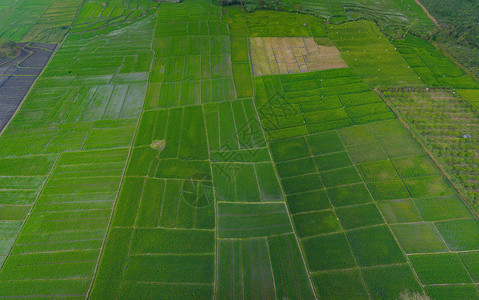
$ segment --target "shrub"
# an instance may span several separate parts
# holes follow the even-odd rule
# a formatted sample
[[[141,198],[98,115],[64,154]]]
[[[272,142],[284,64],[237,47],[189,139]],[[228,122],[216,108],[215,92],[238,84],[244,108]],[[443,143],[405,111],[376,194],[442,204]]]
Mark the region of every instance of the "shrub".
[[[13,57],[18,55],[20,50],[20,47],[14,42],[10,40],[6,39],[0,39],[0,59],[3,58]]]

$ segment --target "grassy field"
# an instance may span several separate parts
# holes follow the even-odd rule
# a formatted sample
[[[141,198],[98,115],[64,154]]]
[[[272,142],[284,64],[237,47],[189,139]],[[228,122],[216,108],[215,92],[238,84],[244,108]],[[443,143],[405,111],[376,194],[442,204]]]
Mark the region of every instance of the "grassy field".
[[[453,107],[449,120],[460,112],[472,122],[472,110],[465,112],[466,102],[456,103],[453,90],[437,89],[449,97],[427,97],[426,86],[454,88],[473,104],[477,83],[436,53],[428,52],[430,45],[410,37],[391,43],[375,24],[366,20],[333,25],[315,17],[281,12],[246,12],[238,6],[221,7],[211,0],[189,0],[179,3],[148,1],[86,1],[63,33],[49,36],[42,22],[31,20],[24,34],[7,28],[0,20],[0,29],[19,40],[67,35],[0,140],[0,297],[23,298],[219,299],[230,298],[305,299],[397,299],[405,290],[438,298],[479,298],[479,222],[438,167],[376,91],[398,105],[411,93],[431,110]],[[346,64],[337,69],[265,75],[253,74],[252,39],[272,39],[280,37],[338,48]],[[411,114],[450,131],[450,122],[439,122],[422,106]],[[337,22],[362,16],[366,9],[358,3],[356,12],[348,5]],[[407,2],[386,2],[410,10],[408,17],[421,19],[421,10]],[[53,0],[43,3],[45,11],[55,8]],[[286,46],[277,52],[296,51]],[[37,18],[51,18],[42,12]],[[418,57],[424,65],[412,63]]]

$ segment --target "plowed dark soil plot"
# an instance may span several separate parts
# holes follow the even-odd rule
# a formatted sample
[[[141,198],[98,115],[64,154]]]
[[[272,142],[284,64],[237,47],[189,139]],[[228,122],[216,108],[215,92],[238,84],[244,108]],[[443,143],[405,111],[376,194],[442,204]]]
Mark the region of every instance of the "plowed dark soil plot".
[[[20,54],[16,58],[8,60],[0,60],[0,130],[2,130],[13,115],[37,77],[45,66],[53,52],[56,46],[55,44],[32,43],[28,45],[25,44]]]

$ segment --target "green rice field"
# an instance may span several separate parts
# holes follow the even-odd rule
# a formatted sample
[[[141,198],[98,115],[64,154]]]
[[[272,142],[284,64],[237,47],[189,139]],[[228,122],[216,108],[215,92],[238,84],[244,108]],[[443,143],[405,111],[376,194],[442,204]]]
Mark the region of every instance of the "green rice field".
[[[373,9],[365,0],[359,3],[286,1],[283,11],[256,10],[255,0],[239,5],[221,6],[214,0],[186,0],[180,3],[143,0],[137,1],[20,0],[13,4],[0,0],[0,36],[19,42],[59,43],[56,50],[0,138],[0,298],[108,299],[398,299],[406,293],[430,299],[479,299],[479,222],[477,218],[477,102],[479,83],[425,40],[410,33],[392,41],[383,28],[406,30],[403,16],[416,20],[413,32],[428,31],[435,27],[419,6],[410,1],[385,1]],[[252,71],[249,37],[307,37],[324,46],[337,48],[347,66],[319,71],[257,76]],[[389,8],[377,25],[373,22],[382,6]],[[273,44],[274,55],[281,55],[281,47]],[[299,2],[308,14],[296,13]]]

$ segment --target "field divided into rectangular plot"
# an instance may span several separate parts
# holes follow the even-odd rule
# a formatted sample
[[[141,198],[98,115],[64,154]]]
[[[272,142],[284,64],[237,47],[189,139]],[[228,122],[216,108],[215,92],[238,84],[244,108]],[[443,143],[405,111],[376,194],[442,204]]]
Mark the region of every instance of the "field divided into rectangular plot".
[[[467,271],[462,267],[443,275],[444,281],[428,278],[436,255],[454,256],[458,250],[473,255],[477,246],[455,232],[460,227],[474,237],[478,222],[436,166],[398,120],[380,121],[395,118],[384,102],[360,80],[354,81],[355,75],[346,69],[293,75],[265,76],[255,78],[255,101],[287,200],[296,232],[300,240],[317,293],[321,297],[395,298],[405,290],[438,295],[437,284],[447,284],[444,288],[450,294],[478,296],[470,266]],[[365,107],[372,102],[385,111],[382,118],[375,117],[376,110],[365,110],[362,119],[353,118],[348,109],[348,105]],[[324,115],[316,112],[318,124],[308,124],[308,108],[315,106],[324,111]],[[402,278],[391,285],[383,285],[384,278]],[[331,108],[344,111],[343,116],[333,114]],[[355,86],[351,89],[345,88],[343,81]]]
[[[105,251],[91,297],[98,298],[113,295],[125,298],[141,295],[187,298],[193,295],[202,298],[212,297],[214,283],[215,219],[214,196],[205,125],[202,106],[188,106],[164,110],[148,111],[143,114],[129,166],[117,206]],[[163,147],[155,148],[155,141],[163,141]]]
[[[248,50],[248,36],[266,34],[274,36],[274,29],[261,28],[261,19],[249,18],[236,8],[221,9],[208,1],[189,0],[182,3],[161,3],[156,16],[148,14],[134,22],[102,27],[124,17],[134,19],[144,13],[145,1],[133,7],[130,1],[108,3],[106,8],[98,2],[87,2],[80,14],[98,30],[87,32],[80,22],[75,25],[80,33],[70,34],[26,101],[25,105],[0,140],[0,196],[0,217],[5,219],[0,226],[1,296],[22,297],[116,298],[209,299],[237,298],[302,299],[327,298],[394,299],[406,289],[436,296],[477,297],[479,236],[479,224],[447,180],[377,94],[350,69],[257,77],[253,81]],[[387,62],[373,60],[374,55],[393,46],[369,28],[358,33],[374,37],[374,52],[353,51],[383,67],[398,63],[401,69],[393,79],[379,72],[370,74],[365,63],[353,65],[354,55],[347,60],[369,85],[421,84],[396,51]],[[291,17],[291,26],[278,26],[276,34],[318,37],[327,44],[321,22],[303,26],[301,17]],[[345,32],[334,36],[335,42],[351,38]],[[340,25],[355,30],[370,23]],[[348,51],[346,43],[340,49]]]
[[[255,86],[256,90],[255,101],[268,140],[277,140],[294,136],[325,131],[332,129],[375,121],[395,118],[395,116],[381,99],[357,76],[349,69],[332,70],[313,72],[301,74],[291,74],[276,76],[264,76],[255,78]]]
[[[477,249],[476,243],[471,243],[466,236],[474,236],[479,233],[476,219],[433,163],[397,120],[390,120],[283,140],[270,143],[274,160],[287,196],[287,202],[319,296],[344,298],[360,295],[361,298],[376,297],[394,298],[403,290],[422,291],[421,284],[427,291],[436,289],[432,285],[443,283],[451,284],[456,283],[465,284],[474,282],[459,261],[460,268],[443,275],[444,281],[428,278],[429,272],[440,273],[432,270],[434,263],[430,262],[438,252],[451,256],[458,250],[473,255]],[[383,285],[384,278],[402,278],[391,285]],[[457,289],[459,294],[461,287],[449,286],[451,290]],[[460,230],[468,231],[465,235],[458,235]],[[476,296],[475,285],[470,284]],[[423,258],[428,260],[420,266]]]
[[[160,9],[158,13],[157,24],[154,37],[154,46],[156,50],[147,98],[146,109],[164,108],[232,100],[236,98],[231,61],[231,45],[228,27],[220,18],[221,13],[218,8],[207,5],[210,9],[203,7],[187,18],[182,18]],[[182,12],[182,8],[177,11]]]
[[[182,4],[167,4],[160,6],[154,35],[153,46],[155,53],[145,111],[142,115],[131,158],[112,223],[105,250],[90,297],[102,299],[106,297],[134,298],[141,297],[160,297],[167,299],[212,298],[214,293],[216,236],[214,193],[204,110],[202,103],[224,101],[224,95],[212,95],[212,81],[223,90],[223,81],[229,81],[234,95],[229,58],[229,37],[227,27],[220,21],[218,8],[211,6],[204,7],[193,1]],[[228,48],[213,55],[220,45]],[[196,46],[198,42],[202,43],[204,51],[200,52]],[[216,122],[216,133],[220,133]]]
[[[292,297],[313,298],[313,292],[274,168],[254,104],[251,99],[234,100],[239,87],[222,83],[223,89],[235,97],[226,99],[202,91],[200,101],[183,101],[161,104],[161,94],[165,86],[179,86],[183,91],[183,84],[205,82],[209,85],[215,78],[204,77],[194,69],[187,68],[181,75],[173,65],[189,59],[181,56],[171,55],[163,45],[175,46],[175,41],[182,41],[185,30],[192,34],[188,39],[206,39],[205,47],[218,40],[217,48],[225,45],[225,60],[218,62],[218,71],[226,67],[228,77],[232,75],[230,57],[230,39],[228,27],[217,19],[220,13],[215,6],[206,11],[197,1],[178,4],[167,4],[159,9],[154,45],[156,59],[167,59],[166,67],[151,74],[148,98],[140,123],[130,162],[96,281],[91,294],[92,299],[112,295],[127,298],[139,295],[160,296],[166,298],[211,298],[216,292],[218,297],[229,295],[239,295],[272,298]],[[205,51],[204,58],[213,59],[216,54]],[[244,62],[250,73],[247,55],[240,63]],[[177,53],[187,49],[178,44]],[[232,9],[230,16],[241,18]],[[251,73],[245,77],[252,82]],[[179,8],[171,12],[171,6]],[[238,280],[235,287],[230,284]],[[171,107],[165,110],[157,107]],[[157,93],[152,92],[157,85]]]
[[[48,153],[56,153],[67,150],[72,151],[95,147],[102,143],[128,146],[136,126],[136,120],[142,110],[142,100],[146,92],[148,76],[152,55],[150,47],[154,19],[149,18],[124,28],[110,28],[111,36],[106,43],[101,35],[93,39],[91,34],[78,34],[69,36],[38,81],[21,110],[2,136],[0,155],[12,156]],[[131,55],[142,58],[134,64],[126,64],[126,58]],[[105,135],[105,139],[97,138]]]
[[[84,298],[92,282],[129,155],[146,91],[151,59],[151,41],[155,19],[146,18],[136,23],[107,28],[102,33],[71,34],[60,48],[26,100],[24,105],[2,136],[1,142],[2,184],[0,191],[3,195],[2,217],[1,236],[2,254],[10,254],[3,264],[0,276],[1,296],[18,297],[45,297],[66,296],[72,298]],[[128,63],[127,57],[141,57],[140,61]],[[11,163],[22,167],[13,169]]]

